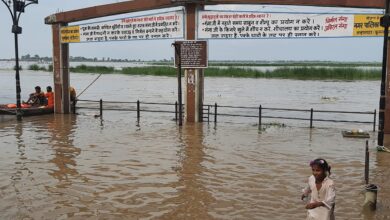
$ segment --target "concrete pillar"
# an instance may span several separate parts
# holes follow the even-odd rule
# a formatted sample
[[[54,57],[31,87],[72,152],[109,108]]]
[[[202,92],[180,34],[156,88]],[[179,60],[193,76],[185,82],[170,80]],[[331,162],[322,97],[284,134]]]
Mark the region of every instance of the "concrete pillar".
[[[69,80],[70,82],[69,73],[69,44],[61,44],[61,38],[60,31],[61,27],[66,25],[60,24],[52,24],[53,48],[53,67],[54,87],[55,101],[54,108],[56,113],[61,113],[66,114],[70,113],[70,106],[69,85]]]
[[[185,69],[185,81],[184,79],[185,87],[185,95],[184,99],[185,107],[185,117],[187,122],[202,122],[202,114],[204,91],[203,87],[204,78],[203,69]],[[186,40],[196,40],[196,23],[197,19],[196,14],[197,10],[202,9],[204,5],[190,4],[185,4],[186,12],[186,30],[185,34]]]

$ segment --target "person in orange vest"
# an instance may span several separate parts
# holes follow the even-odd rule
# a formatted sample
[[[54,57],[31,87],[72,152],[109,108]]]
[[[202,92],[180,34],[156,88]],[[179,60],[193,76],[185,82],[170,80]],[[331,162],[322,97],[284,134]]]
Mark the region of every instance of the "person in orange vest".
[[[69,88],[70,98],[71,104],[72,106],[76,105],[77,100],[76,93],[76,89],[75,91],[74,87],[70,86]]]
[[[53,108],[54,106],[54,93],[52,92],[52,88],[51,86],[47,86],[46,88],[47,92],[46,91],[45,96],[47,99],[47,105],[45,105],[49,108]]]

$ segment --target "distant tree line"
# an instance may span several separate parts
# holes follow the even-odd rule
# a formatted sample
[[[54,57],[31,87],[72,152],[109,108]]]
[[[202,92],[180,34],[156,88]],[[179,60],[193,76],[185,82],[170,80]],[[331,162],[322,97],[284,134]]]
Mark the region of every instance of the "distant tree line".
[[[70,56],[69,59],[70,62],[146,62],[140,59],[123,59],[117,58],[119,59],[107,57],[97,58],[98,57],[90,58],[80,56]],[[34,55],[26,54],[28,55],[22,55],[20,59],[22,61],[26,61],[45,62],[52,62],[52,57],[48,57],[46,56],[42,57],[36,54]],[[171,60],[163,59],[161,60],[153,60],[150,62],[168,62]],[[8,60],[9,59],[2,59],[4,60]],[[10,60],[14,60],[12,59],[14,58],[10,59]]]

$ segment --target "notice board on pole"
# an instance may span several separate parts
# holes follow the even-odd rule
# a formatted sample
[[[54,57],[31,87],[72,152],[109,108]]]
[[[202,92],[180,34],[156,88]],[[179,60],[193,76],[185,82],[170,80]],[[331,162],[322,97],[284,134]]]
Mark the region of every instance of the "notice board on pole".
[[[176,45],[180,48],[180,52],[179,50],[180,56],[175,51],[175,67],[179,67],[178,66],[180,62],[181,68],[207,68],[208,66],[208,56],[207,41],[185,40],[187,41],[175,41]]]

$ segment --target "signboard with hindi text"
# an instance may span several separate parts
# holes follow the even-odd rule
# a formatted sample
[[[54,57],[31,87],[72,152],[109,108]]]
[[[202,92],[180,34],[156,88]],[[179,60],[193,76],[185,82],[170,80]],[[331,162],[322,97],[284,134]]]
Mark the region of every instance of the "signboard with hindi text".
[[[108,21],[63,27],[60,31],[61,35],[61,43],[97,42],[104,41],[117,41],[140,40],[171,39],[184,38],[184,22],[183,10],[178,11],[168,12],[164,13],[137,17],[131,17]]]
[[[376,37],[383,36],[384,28],[380,26],[380,17],[383,15],[375,14],[361,14],[357,15],[351,14],[306,14],[284,13],[237,12],[222,11],[200,11],[198,25],[198,39],[250,39],[263,38],[267,39],[282,38],[312,38],[335,37]]]
[[[181,68],[207,68],[208,66],[208,58],[207,41],[200,41],[188,40],[186,41],[178,41],[174,42],[178,45],[179,45],[180,51],[180,59],[177,53],[175,51],[175,67],[178,67],[179,61],[180,63]]]

